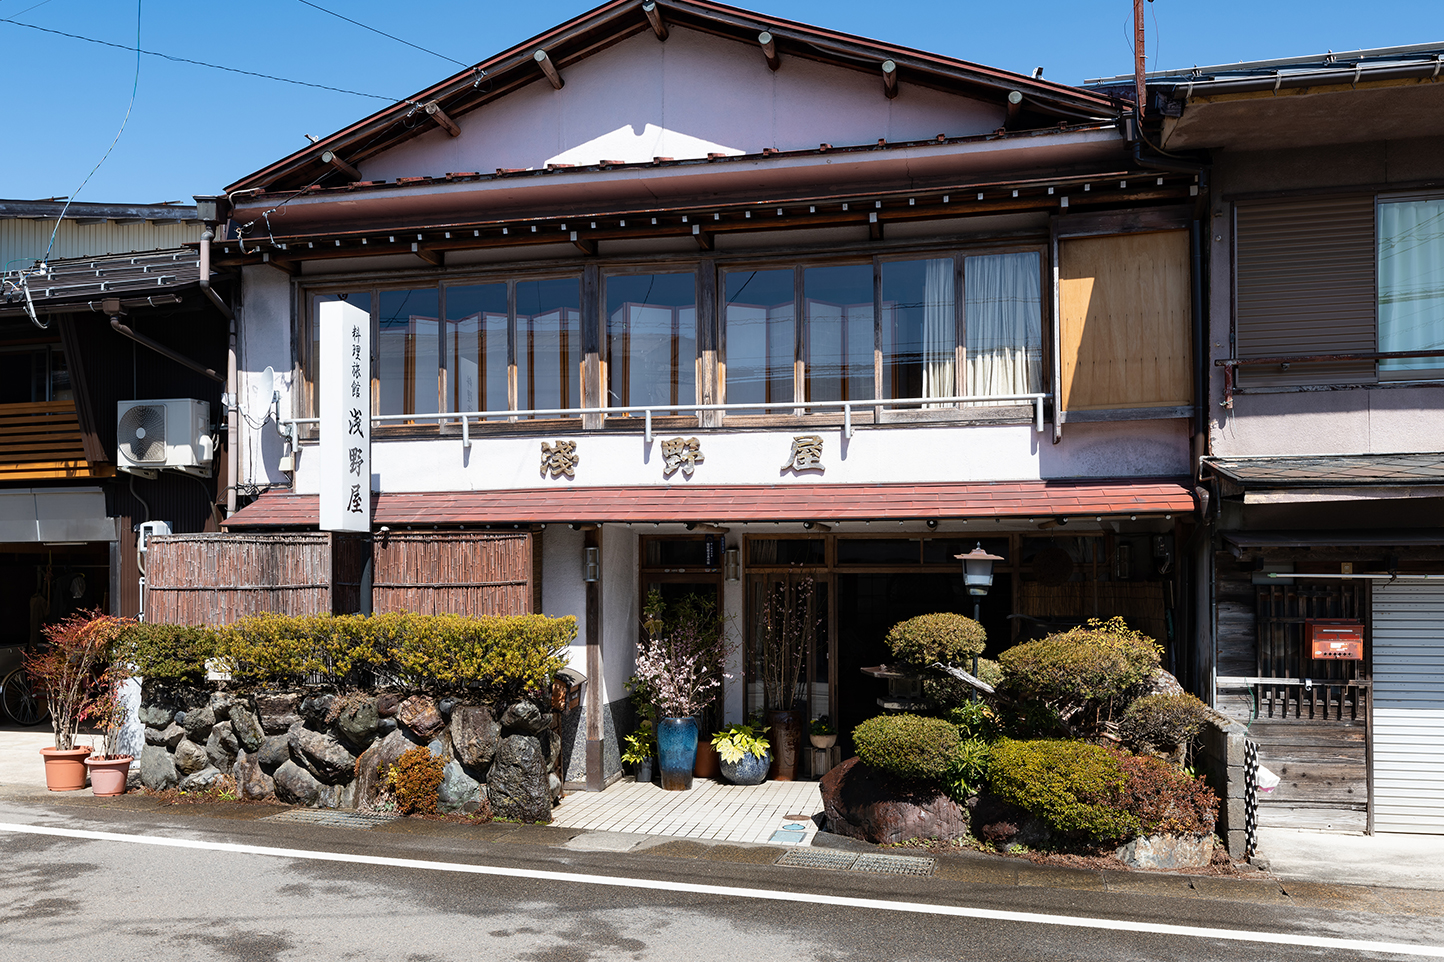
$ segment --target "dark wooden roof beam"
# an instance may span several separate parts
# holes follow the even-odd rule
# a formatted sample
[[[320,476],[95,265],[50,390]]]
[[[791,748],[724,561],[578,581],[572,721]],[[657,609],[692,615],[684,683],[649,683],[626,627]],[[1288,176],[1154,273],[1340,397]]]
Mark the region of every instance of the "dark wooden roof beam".
[[[537,49],[533,55],[533,59],[551,84],[555,90],[563,89],[564,81],[555,65],[544,49]]]
[[[666,41],[669,34],[660,9],[654,0],[649,0],[642,5],[643,11],[659,41]]]
[[[424,112],[449,134],[453,138],[460,135],[461,129],[446,113],[435,100],[425,105]]]
[[[341,158],[334,151],[328,150],[321,154],[321,160],[340,171],[351,181],[359,181],[363,179],[359,170]]]
[[[889,99],[894,99],[898,96],[897,66],[896,62],[890,59],[884,61],[881,65],[885,96]]]
[[[775,40],[772,33],[764,30],[758,36],[758,42],[765,57],[768,67],[775,72],[780,68],[780,59],[776,50]]]
[[[423,246],[413,241],[410,246],[411,252],[416,254],[419,258],[428,264],[435,267],[440,267],[444,266],[444,256],[440,251],[434,250],[427,246]]]

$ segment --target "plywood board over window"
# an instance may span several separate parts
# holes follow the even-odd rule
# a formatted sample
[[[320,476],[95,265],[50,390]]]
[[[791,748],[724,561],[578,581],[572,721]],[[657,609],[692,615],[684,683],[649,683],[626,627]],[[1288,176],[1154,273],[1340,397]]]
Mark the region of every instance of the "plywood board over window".
[[[1189,306],[1189,244],[1187,231],[1164,231],[1110,236],[1066,239],[1059,241],[1060,319],[1063,409],[1067,411],[1186,406],[1192,403],[1192,369]]]

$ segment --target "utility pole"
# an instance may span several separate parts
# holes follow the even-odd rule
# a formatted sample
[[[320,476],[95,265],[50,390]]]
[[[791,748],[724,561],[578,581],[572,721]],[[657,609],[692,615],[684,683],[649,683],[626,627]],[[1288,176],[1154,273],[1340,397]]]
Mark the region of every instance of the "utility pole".
[[[1135,117],[1141,132],[1145,103],[1145,33],[1144,0],[1133,0],[1135,33],[1134,44],[1135,62],[1134,66],[1135,84]]]

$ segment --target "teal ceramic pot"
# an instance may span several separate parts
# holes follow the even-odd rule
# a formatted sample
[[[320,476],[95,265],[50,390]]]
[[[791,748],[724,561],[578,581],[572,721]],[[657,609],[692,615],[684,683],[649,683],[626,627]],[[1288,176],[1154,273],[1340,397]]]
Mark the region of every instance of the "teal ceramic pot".
[[[696,717],[664,718],[659,720],[657,730],[658,754],[657,760],[660,773],[661,786],[664,790],[683,791],[692,787],[698,740],[698,727]]]

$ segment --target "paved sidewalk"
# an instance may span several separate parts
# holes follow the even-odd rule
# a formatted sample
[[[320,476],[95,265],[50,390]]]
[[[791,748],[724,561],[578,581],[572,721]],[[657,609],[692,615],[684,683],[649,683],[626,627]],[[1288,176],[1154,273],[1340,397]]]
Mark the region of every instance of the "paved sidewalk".
[[[54,735],[47,722],[44,726],[22,729],[10,728],[0,732],[0,792],[15,791],[45,791],[44,763],[38,749],[55,746]],[[89,745],[88,736],[82,735],[78,745]]]
[[[1278,878],[1351,885],[1383,886],[1444,891],[1444,835],[1377,834],[1373,836],[1332,832],[1260,827],[1257,863]]]
[[[732,842],[810,845],[817,827],[811,816],[823,810],[817,781],[766,782],[756,786],[737,786],[709,779],[696,778],[689,791],[665,791],[653,783],[638,783],[629,776],[602,792],[570,792],[553,812],[553,826],[642,835],[656,835]]]

